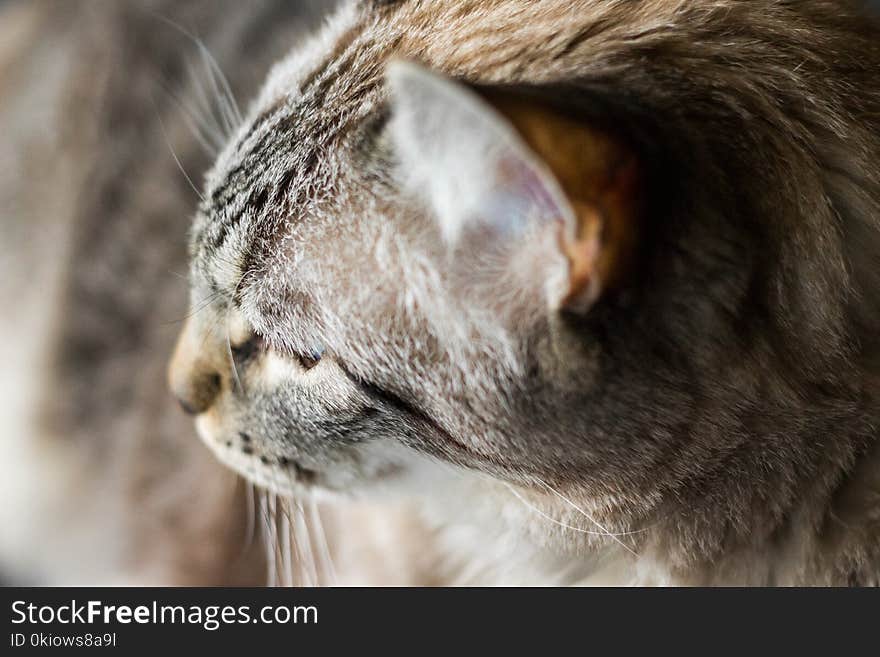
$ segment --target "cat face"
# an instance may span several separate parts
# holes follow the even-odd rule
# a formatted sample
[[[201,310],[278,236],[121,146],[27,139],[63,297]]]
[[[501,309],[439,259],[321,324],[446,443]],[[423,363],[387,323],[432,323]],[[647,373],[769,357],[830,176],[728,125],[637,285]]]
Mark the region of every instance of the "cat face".
[[[424,487],[429,472],[467,471],[541,490],[563,485],[621,521],[687,495],[691,517],[746,517],[742,510],[839,455],[803,450],[811,438],[847,425],[849,437],[866,430],[849,409],[852,354],[842,291],[849,287],[846,258],[829,201],[852,193],[843,177],[829,182],[830,196],[803,200],[820,188],[787,184],[821,176],[820,165],[799,139],[777,137],[792,121],[763,103],[760,86],[736,77],[755,74],[716,57],[712,20],[733,21],[726,13],[694,15],[710,27],[685,60],[671,46],[646,68],[643,17],[634,7],[588,2],[582,16],[567,2],[522,24],[517,2],[492,2],[492,25],[504,25],[510,39],[484,52],[458,3],[401,3],[394,20],[349,6],[313,42],[277,66],[245,122],[211,170],[192,236],[192,313],[171,366],[171,387],[196,419],[202,437],[224,462],[261,484],[286,492],[305,487],[352,492],[404,482]],[[674,3],[656,3],[657,23],[674,45],[691,19]],[[717,79],[726,79],[767,112],[764,124],[746,120],[740,102],[716,94]],[[600,25],[590,58],[581,53],[585,23]],[[755,472],[753,487],[738,487],[735,472]],[[743,34],[760,25],[740,5]],[[727,492],[712,498],[702,493],[709,484]],[[819,130],[807,116],[796,130]]]

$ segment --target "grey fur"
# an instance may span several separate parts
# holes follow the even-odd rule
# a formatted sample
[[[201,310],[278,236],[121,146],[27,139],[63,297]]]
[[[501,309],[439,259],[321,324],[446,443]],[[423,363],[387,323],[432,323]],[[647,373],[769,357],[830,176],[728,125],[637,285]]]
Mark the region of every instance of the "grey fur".
[[[878,582],[877,472],[880,221],[880,37],[879,27],[846,2],[696,1],[691,2],[497,2],[385,3],[340,16],[307,67],[282,63],[240,131],[214,166],[192,237],[194,298],[218,288],[235,301],[231,312],[240,313],[275,352],[289,358],[323,344],[327,399],[300,372],[278,386],[224,393],[215,413],[255,428],[263,443],[323,475],[359,469],[350,444],[389,442],[515,486],[553,517],[572,513],[543,487],[547,483],[590,508],[605,528],[619,532],[651,527],[632,536],[635,549],[655,555],[669,580],[695,582],[865,584]],[[461,258],[450,260],[435,222],[402,183],[384,125],[390,109],[383,74],[391,59],[409,59],[480,88],[502,88],[551,102],[572,115],[612,125],[631,139],[649,169],[649,240],[643,250],[638,280],[623,293],[607,296],[585,315],[546,312],[537,319],[480,312],[483,299],[462,286]],[[858,498],[863,511],[844,523],[843,499]],[[569,537],[553,548],[574,554],[585,548]],[[609,539],[588,538],[595,550]]]
[[[0,560],[20,581],[253,582],[258,558],[235,561],[244,518],[222,475],[207,462],[164,390],[162,364],[184,304],[182,282],[167,270],[183,270],[186,215],[197,214],[190,238],[191,310],[172,383],[179,395],[203,373],[220,377],[197,421],[202,437],[224,462],[265,486],[292,493],[322,492],[352,511],[335,534],[336,549],[354,554],[345,582],[498,583],[877,584],[880,579],[880,167],[880,31],[855,2],[758,0],[521,0],[364,3],[341,11],[317,37],[300,44],[304,13],[293,3],[8,3],[2,10],[27,38],[15,49],[0,37],[0,115],[10,136],[0,151],[0,197],[12,239],[3,241],[4,305],[18,311],[2,325],[9,381],[36,380],[36,428],[20,437],[15,409],[5,421],[3,487],[23,473],[27,486],[4,494]],[[453,248],[443,239],[442,219],[408,179],[410,170],[455,172],[402,158],[385,73],[390,59],[414,60],[465,88],[504,91],[552,104],[583,121],[609,124],[633,141],[650,173],[649,232],[635,283],[580,314],[554,312],[537,302],[538,276],[496,279],[481,254],[506,254],[473,229]],[[179,68],[193,44],[151,10],[199,33],[226,73],[238,98],[248,98],[268,64],[289,48],[209,171],[201,205],[169,155],[163,131],[197,187],[208,158],[157,78],[165,78],[176,96],[193,102],[199,91]],[[392,524],[400,500],[417,504],[418,514]],[[39,337],[41,357],[18,359],[28,338]],[[27,462],[13,458],[20,443],[35,449]],[[379,500],[371,514],[350,497]]]

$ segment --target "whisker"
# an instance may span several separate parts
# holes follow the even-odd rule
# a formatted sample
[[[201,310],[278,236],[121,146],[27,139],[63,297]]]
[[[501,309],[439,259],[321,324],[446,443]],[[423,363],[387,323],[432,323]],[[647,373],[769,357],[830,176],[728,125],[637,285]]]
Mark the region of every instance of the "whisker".
[[[222,291],[218,291],[213,293],[198,303],[200,304],[182,317],[177,319],[161,322],[161,326],[166,326],[180,323],[193,317],[209,306],[215,301],[222,296]]]
[[[282,475],[286,477],[289,491],[288,496],[284,498],[286,503],[285,507],[288,518],[291,522],[292,529],[291,534],[296,551],[296,565],[299,572],[299,580],[302,586],[311,585],[306,582],[307,575],[304,564],[304,551],[301,546],[298,535],[299,529],[296,523],[291,518],[293,499],[291,496],[295,487],[293,477],[290,471],[285,471]]]
[[[220,324],[222,319],[221,317],[215,317],[208,327],[202,333],[201,341],[199,347],[200,350],[204,350],[206,344],[210,336],[217,328]]]
[[[542,485],[548,490],[561,499],[601,530],[602,535],[609,537],[634,556],[639,557],[638,553],[629,546],[624,543],[617,535],[611,532],[591,516],[579,506],[571,500],[545,482],[541,479],[536,477],[535,480]]]
[[[259,498],[260,511],[263,522],[261,529],[262,531],[263,542],[266,549],[267,565],[267,586],[272,587],[277,587],[277,570],[274,545],[275,541],[274,533],[272,527],[274,523],[270,521],[270,516],[269,495],[265,490],[261,490]]]
[[[233,307],[235,297],[245,277],[247,272],[243,272],[240,277],[228,299],[226,315],[226,329],[225,333],[226,341],[226,349],[234,379],[237,389],[245,394],[245,391],[238,373],[237,368],[232,350],[229,329],[229,316]]]
[[[273,492],[268,493],[270,516],[271,522],[270,526],[272,535],[273,566],[275,571],[273,576],[276,582],[276,586],[281,584],[280,580],[278,567],[281,560],[281,553],[278,526],[278,520],[277,495]]]
[[[322,566],[322,570],[325,575],[325,581],[331,586],[337,585],[337,578],[335,568],[330,550],[328,545],[320,511],[314,496],[310,494],[308,500],[309,515],[312,522],[312,526],[315,528],[318,541],[318,550],[321,558]]]
[[[211,125],[194,110],[166,83],[160,80],[159,84],[171,101],[181,114],[189,130],[202,148],[204,152],[210,156],[216,156],[224,144],[226,139],[221,128],[216,125],[216,121],[212,117],[211,121],[215,125]]]
[[[202,112],[205,116],[205,120],[210,119],[213,123],[215,129],[219,128],[216,121],[216,117],[212,115],[214,110],[204,85],[202,77],[198,74],[196,65],[191,59],[186,62],[187,74],[195,91],[196,109]],[[218,134],[222,134],[222,131],[217,130]]]
[[[241,124],[242,116],[228,81],[215,59],[202,40],[192,32],[170,18],[152,10],[146,10],[152,15],[173,28],[193,42],[199,50],[207,70],[212,72],[211,80],[219,99],[226,104],[227,110],[237,122]],[[217,85],[216,77],[221,81]]]
[[[216,252],[211,255],[212,263],[213,264],[216,262],[227,265],[234,269],[238,269],[241,265],[241,260],[234,260],[226,256],[221,252]]]
[[[302,536],[303,544],[302,552],[304,564],[308,570],[310,586],[318,586],[320,582],[318,575],[313,551],[311,543],[311,533],[304,517],[302,503],[298,500],[294,500],[295,508],[294,519],[296,531],[294,538],[296,539],[298,534]],[[299,542],[296,543],[299,547]]]
[[[158,106],[151,91],[150,95],[151,101],[154,107],[161,131],[166,144],[178,168],[186,180],[201,202],[205,203],[205,198],[201,192],[196,186],[189,175],[186,171],[178,157],[173,147]]]
[[[637,557],[639,556],[636,551],[621,540],[617,534],[611,532],[605,527],[579,506],[571,500],[542,480],[537,480],[558,497],[564,501],[581,514],[601,530],[605,535],[613,540],[630,553]]]
[[[244,393],[244,389],[238,373],[237,368],[232,350],[229,332],[229,314],[231,309],[231,305],[227,310],[226,317],[226,329],[225,333],[226,337],[226,351],[231,367],[236,388],[238,390]]]
[[[220,151],[225,143],[227,137],[216,116],[216,105],[211,102],[200,75],[196,71],[195,64],[187,63],[187,72],[195,89],[196,101],[203,115],[207,117],[203,121],[205,128],[213,139],[214,145],[214,154]],[[211,125],[207,124],[209,120]]]
[[[518,492],[514,487],[507,483],[503,483],[515,498],[516,497],[527,508],[555,525],[562,527],[581,534],[587,534],[591,536],[607,536],[606,532],[599,532],[586,529],[565,523],[542,511],[531,503]]]
[[[292,587],[297,586],[297,579],[294,573],[294,560],[299,564],[300,558],[299,551],[293,549],[295,542],[293,524],[290,517],[290,499],[284,496],[279,496],[279,509],[282,514],[283,530],[285,540],[282,561],[287,582],[286,585]],[[272,476],[277,488],[281,488],[279,478],[281,474],[277,471],[272,471]]]
[[[170,274],[176,277],[185,281],[189,281],[189,276],[186,274],[167,268],[166,267],[165,271]]]
[[[288,511],[282,507],[282,515],[281,519],[282,525],[281,530],[283,538],[282,547],[282,567],[284,575],[283,585],[287,587],[292,587],[295,585],[293,572],[291,539],[292,529]]]
[[[201,41],[197,39],[197,43],[203,62],[203,66],[208,74],[212,89],[218,100],[220,113],[224,125],[226,136],[230,137],[236,128],[242,121],[241,116],[227,80],[213,57]]]

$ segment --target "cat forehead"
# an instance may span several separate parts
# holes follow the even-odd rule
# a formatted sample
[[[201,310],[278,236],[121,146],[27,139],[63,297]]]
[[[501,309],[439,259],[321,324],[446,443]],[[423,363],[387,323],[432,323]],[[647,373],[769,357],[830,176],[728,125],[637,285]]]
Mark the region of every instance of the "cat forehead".
[[[243,125],[222,152],[208,175],[205,198],[192,235],[196,258],[218,287],[232,288],[235,279],[257,260],[264,259],[293,227],[316,214],[313,209],[323,201],[338,199],[345,177],[352,170],[346,145],[364,120],[375,112],[382,96],[382,67],[376,67],[376,53],[351,42],[356,38],[355,11],[345,7],[326,29],[275,67]]]
[[[524,3],[496,0],[488,2],[458,1],[426,3],[410,2],[388,3],[388,9],[366,9],[363,3],[346,3],[318,34],[297,48],[275,67],[242,127],[224,150],[208,177],[206,199],[192,234],[198,260],[218,254],[240,265],[237,269],[214,262],[216,268],[231,271],[219,285],[231,287],[236,274],[276,250],[277,241],[306,218],[316,216],[311,210],[322,201],[337,201],[356,170],[349,147],[359,128],[385,102],[384,77],[387,62],[393,58],[412,59],[446,75],[489,83],[539,81],[561,66],[558,59],[572,56],[566,43],[578,43],[579,29],[612,11],[611,3],[572,3],[567,0],[550,0],[524,21]],[[486,47],[487,29],[493,34],[503,25],[504,39]]]
[[[218,159],[208,178],[208,209],[215,216],[231,213],[233,223],[249,208],[277,210],[272,193],[277,188],[308,191],[299,201],[305,202],[320,194],[339,172],[340,143],[377,108],[382,101],[386,62],[394,58],[419,60],[431,68],[458,77],[508,81],[512,73],[531,78],[548,67],[541,64],[540,46],[530,48],[531,66],[522,67],[522,45],[548,42],[541,35],[558,34],[571,3],[549,0],[546,11],[531,17],[526,27],[522,23],[523,3],[495,0],[488,2],[457,1],[428,3],[372,3],[387,9],[370,8],[367,2],[344,3],[323,28],[274,67],[251,109],[247,120]],[[504,42],[489,50],[481,44],[485,35],[480,26],[488,27],[498,22],[508,27]],[[226,229],[215,225],[215,238],[222,239]]]

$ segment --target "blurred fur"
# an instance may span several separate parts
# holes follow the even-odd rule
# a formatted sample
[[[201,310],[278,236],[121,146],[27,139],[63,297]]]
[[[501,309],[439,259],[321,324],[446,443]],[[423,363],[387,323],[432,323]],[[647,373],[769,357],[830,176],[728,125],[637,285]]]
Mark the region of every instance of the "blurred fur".
[[[211,158],[193,135],[191,114],[210,122],[203,97],[212,97],[210,78],[196,43],[173,24],[198,34],[227,71],[238,94],[250,93],[270,62],[297,40],[314,18],[314,8],[301,4],[214,2],[99,2],[13,2],[4,4],[0,21],[0,119],[5,135],[0,150],[0,204],[3,319],[0,323],[3,362],[2,445],[0,568],[10,581],[24,583],[261,583],[266,580],[260,549],[246,547],[245,485],[232,474],[217,467],[192,437],[194,432],[165,388],[164,365],[181,320],[188,313],[181,281],[186,269],[186,230],[198,199],[175,164],[170,148],[196,180]]]

